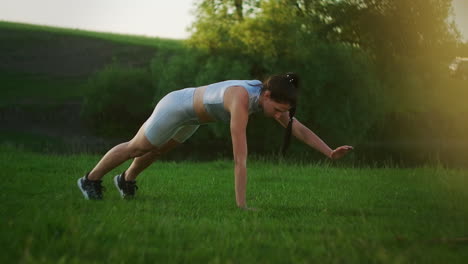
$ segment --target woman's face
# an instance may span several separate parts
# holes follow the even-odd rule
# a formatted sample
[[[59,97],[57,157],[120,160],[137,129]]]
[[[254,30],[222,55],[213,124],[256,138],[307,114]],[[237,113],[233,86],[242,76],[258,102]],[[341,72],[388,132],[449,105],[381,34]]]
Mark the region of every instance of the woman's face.
[[[271,100],[271,96],[270,91],[266,91],[263,95],[263,99],[262,106],[265,116],[270,117],[277,119],[283,114],[283,113],[288,112],[291,107],[289,103],[280,103],[272,99]]]

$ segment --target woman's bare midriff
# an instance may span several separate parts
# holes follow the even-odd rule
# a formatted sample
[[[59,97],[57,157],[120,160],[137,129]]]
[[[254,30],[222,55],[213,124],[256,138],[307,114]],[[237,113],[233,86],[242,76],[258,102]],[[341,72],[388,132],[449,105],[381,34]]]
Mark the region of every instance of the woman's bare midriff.
[[[215,121],[215,120],[206,110],[203,103],[203,96],[207,86],[202,86],[195,89],[194,97],[193,102],[194,110],[197,116],[200,123],[206,123]]]

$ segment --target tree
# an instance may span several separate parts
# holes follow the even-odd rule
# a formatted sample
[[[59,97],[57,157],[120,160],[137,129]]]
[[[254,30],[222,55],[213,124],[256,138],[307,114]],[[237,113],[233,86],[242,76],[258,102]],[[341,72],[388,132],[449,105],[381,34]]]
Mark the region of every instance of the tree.
[[[339,42],[357,46],[372,52],[377,60],[386,60],[390,58],[426,56],[431,55],[431,59],[451,59],[455,53],[456,46],[461,42],[460,35],[454,24],[448,20],[453,11],[450,0],[335,0],[243,0],[202,0],[198,2],[197,19],[193,25],[191,43],[196,46],[206,48],[214,52],[218,50],[233,50],[250,55],[271,57],[288,55],[286,49],[297,42],[297,38],[317,38],[334,43]]]
[[[341,41],[348,42],[370,50],[375,54],[376,58],[381,60],[390,58],[428,56],[430,55],[431,59],[442,60],[453,57],[457,43],[460,43],[460,35],[455,26],[448,19],[453,12],[450,0],[415,0],[411,1],[401,0],[385,0],[381,1],[369,0],[339,1],[329,5],[327,12],[331,18],[328,24],[330,29],[326,33],[328,37]]]

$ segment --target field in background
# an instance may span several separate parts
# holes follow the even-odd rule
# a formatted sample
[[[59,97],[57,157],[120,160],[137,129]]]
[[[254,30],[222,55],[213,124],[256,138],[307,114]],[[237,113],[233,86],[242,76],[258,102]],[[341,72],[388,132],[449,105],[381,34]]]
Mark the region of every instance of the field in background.
[[[32,104],[64,103],[81,100],[87,91],[84,84],[94,73],[113,63],[134,67],[147,67],[154,54],[161,50],[165,53],[178,52],[183,46],[183,41],[166,39],[85,31],[4,22],[0,22],[0,46],[2,50],[0,54],[0,76],[2,96],[0,100],[0,107],[10,106],[20,104]]]
[[[329,164],[296,164],[267,161],[253,161],[249,163],[248,205],[262,209],[257,212],[241,211],[235,207],[232,162],[223,160],[204,163],[186,163],[166,162],[156,163],[141,175],[137,200],[122,201],[112,183],[112,176],[122,171],[128,163],[110,173],[104,180],[106,189],[104,201],[85,201],[76,185],[77,179],[93,166],[100,157],[87,155],[57,156],[31,153],[3,145],[0,149],[3,178],[0,209],[1,263],[102,263],[106,262],[121,263],[135,262],[140,263],[311,263],[464,263],[468,257],[468,179],[465,171],[431,167],[411,169],[336,168]]]
[[[4,21],[0,21],[0,28],[24,31],[40,31],[50,33],[55,33],[67,35],[76,35],[80,37],[89,37],[93,38],[109,40],[115,42],[138,45],[148,46],[158,48],[180,48],[181,44],[182,44],[180,40],[174,39],[169,39],[153,37],[149,37],[136,35],[122,34],[90,31],[75,29],[34,25],[8,22]]]
[[[84,86],[85,80],[81,77],[59,77],[37,74],[30,74],[6,72],[0,72],[0,78],[2,85],[2,95],[0,99],[0,107],[4,107],[32,105],[37,105],[58,104],[73,101],[80,101],[83,95],[86,91]]]
[[[124,73],[127,69],[152,69],[150,80],[154,82],[154,90],[161,95],[171,90],[194,85],[193,81],[206,75],[215,74],[217,79],[224,78],[226,73],[236,73],[230,63],[224,64],[222,59],[216,57],[207,61],[187,49],[183,40],[175,40],[93,32],[12,23],[0,22],[0,89],[2,93],[0,100],[0,142],[41,152],[68,153],[92,152],[103,153],[115,144],[130,139],[139,128],[128,125],[130,120],[123,119],[100,123],[110,131],[118,131],[122,133],[114,138],[97,132],[96,126],[84,124],[85,118],[79,115],[84,108],[83,100],[90,91],[100,91],[86,84],[89,79],[110,65],[121,65]],[[467,124],[463,122],[467,109],[464,100],[468,91],[461,80],[440,80],[452,84],[440,89],[440,84],[428,87],[414,84],[414,89],[403,88],[392,97],[397,99],[393,104],[400,109],[385,116],[366,137],[359,141],[354,141],[352,137],[361,132],[364,124],[360,122],[345,123],[337,119],[334,124],[328,121],[342,115],[342,111],[325,104],[313,111],[307,108],[313,105],[302,104],[298,116],[301,121],[316,132],[332,147],[346,144],[355,146],[355,150],[348,159],[370,164],[387,162],[391,160],[404,166],[410,166],[439,161],[455,168],[467,167],[464,157],[468,150],[466,137]],[[218,150],[207,153],[199,150],[205,148],[192,146],[193,157],[209,156],[215,153],[226,156],[231,154],[224,144],[230,130],[210,127],[206,130],[200,129],[193,138],[193,142],[202,142],[207,138],[212,139],[212,147]],[[276,134],[269,137],[259,137],[263,131],[263,125],[259,125],[249,142],[258,142],[258,147],[251,144],[249,149],[264,154],[278,150],[272,148],[282,135],[280,130],[273,130]],[[324,157],[300,143],[292,143],[291,154],[302,158],[304,153],[310,154],[311,159],[317,160]],[[98,101],[107,95],[115,95],[114,99],[129,98],[113,92],[104,92],[93,97]],[[360,117],[364,123],[369,121],[363,113],[374,112],[361,109],[351,116]],[[127,125],[130,129],[124,133],[114,123]],[[365,98],[356,98],[355,103],[367,102]],[[115,80],[116,74],[100,80]],[[131,107],[121,108],[123,112],[132,112]],[[131,84],[133,79],[124,77]],[[119,105],[133,106],[135,103]],[[217,71],[225,72],[218,76]],[[106,111],[112,115],[116,112]]]
[[[43,152],[101,152],[121,140],[103,138],[95,135],[84,126],[80,116],[82,101],[88,91],[86,83],[93,74],[112,64],[117,64],[129,67],[147,67],[154,55],[161,51],[165,54],[177,53],[183,46],[183,41],[177,40],[94,32],[5,22],[0,22],[0,89],[2,95],[0,99],[0,142]]]

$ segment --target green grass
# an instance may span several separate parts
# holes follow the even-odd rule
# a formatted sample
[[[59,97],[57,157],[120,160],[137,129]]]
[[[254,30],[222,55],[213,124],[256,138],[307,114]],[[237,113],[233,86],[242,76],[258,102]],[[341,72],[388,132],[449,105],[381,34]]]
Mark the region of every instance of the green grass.
[[[137,200],[122,201],[113,186],[111,176],[125,168],[128,163],[117,169],[104,178],[104,184],[107,188],[104,201],[85,201],[76,186],[76,180],[94,165],[101,157],[91,155],[57,156],[32,153],[4,146],[0,150],[0,160],[3,174],[0,211],[1,263],[178,263],[182,262],[197,263],[463,263],[468,258],[467,241],[462,239],[468,237],[468,180],[466,172],[434,168],[403,169],[335,168],[325,164],[305,165],[255,161],[249,162],[248,204],[261,209],[257,212],[242,211],[235,207],[231,161],[216,161],[204,163],[174,162],[156,163],[141,175]]]

